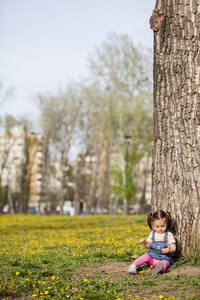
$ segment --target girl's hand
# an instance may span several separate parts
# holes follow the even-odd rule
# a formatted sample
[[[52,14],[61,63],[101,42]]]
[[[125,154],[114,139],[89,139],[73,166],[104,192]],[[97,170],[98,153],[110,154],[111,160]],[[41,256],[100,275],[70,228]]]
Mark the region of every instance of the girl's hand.
[[[144,245],[146,244],[146,241],[143,237],[139,242]]]
[[[167,254],[172,253],[174,253],[176,250],[176,244],[174,243],[172,244],[171,244],[167,247],[169,248],[165,248],[161,249],[162,253],[169,253]]]
[[[167,254],[171,253],[171,250],[168,248],[163,248],[161,249],[162,253],[166,253]]]
[[[149,248],[150,243],[143,238],[139,241],[139,242],[145,246],[147,248]]]

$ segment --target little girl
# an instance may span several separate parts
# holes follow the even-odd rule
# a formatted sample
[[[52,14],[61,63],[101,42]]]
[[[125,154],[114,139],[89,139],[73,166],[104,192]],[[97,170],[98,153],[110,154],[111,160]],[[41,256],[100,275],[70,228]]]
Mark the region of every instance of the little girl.
[[[160,210],[153,213],[149,213],[147,217],[147,223],[152,231],[147,239],[142,238],[139,243],[143,244],[148,249],[147,253],[138,258],[133,262],[129,268],[128,273],[137,274],[137,267],[145,263],[154,267],[155,267],[152,272],[153,275],[160,273],[165,272],[168,267],[173,263],[173,254],[176,250],[176,242],[172,233],[168,231],[172,225],[171,213]]]

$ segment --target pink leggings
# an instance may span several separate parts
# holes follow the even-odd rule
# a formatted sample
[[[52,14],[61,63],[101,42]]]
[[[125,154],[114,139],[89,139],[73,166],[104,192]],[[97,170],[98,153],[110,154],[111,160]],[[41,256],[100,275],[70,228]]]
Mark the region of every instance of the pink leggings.
[[[152,265],[154,268],[158,262],[162,261],[164,263],[163,272],[167,271],[166,270],[170,265],[170,263],[166,260],[160,260],[153,258],[149,255],[147,254],[145,254],[135,260],[133,263],[136,267],[140,266],[145,263],[149,264],[147,265]]]

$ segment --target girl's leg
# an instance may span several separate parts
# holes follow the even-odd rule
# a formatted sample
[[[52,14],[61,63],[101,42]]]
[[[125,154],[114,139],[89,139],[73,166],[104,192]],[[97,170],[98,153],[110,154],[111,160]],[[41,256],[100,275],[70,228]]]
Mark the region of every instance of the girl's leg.
[[[152,272],[153,275],[157,275],[156,274],[165,272],[168,266],[169,268],[170,264],[168,261],[164,260],[157,262],[156,263],[154,259],[153,266],[155,266],[154,270]]]
[[[157,263],[161,262],[162,261],[151,257],[150,255],[146,254],[143,255],[135,260],[132,264],[133,265],[135,265],[137,267],[142,265],[142,264],[146,263],[153,266],[154,267],[156,267]],[[163,272],[167,271],[166,270],[170,265],[170,263],[166,260],[162,260],[163,264],[164,262]]]
[[[148,263],[150,266],[152,263],[152,259],[153,261],[152,257],[147,254],[145,254],[135,260],[131,265],[129,268],[128,273],[137,274],[137,267],[145,263]]]
[[[143,255],[135,260],[132,264],[133,265],[137,266],[136,267],[140,266],[145,263],[147,263],[151,265],[152,261],[152,257],[150,255],[146,254]]]
[[[163,271],[161,272],[165,272],[166,270],[170,265],[170,263],[166,260],[161,261],[164,263]]]
[[[147,264],[152,265],[153,261],[153,258],[147,254],[145,254],[135,260],[131,265],[129,268],[128,273],[137,274],[137,267],[145,263],[149,263]]]

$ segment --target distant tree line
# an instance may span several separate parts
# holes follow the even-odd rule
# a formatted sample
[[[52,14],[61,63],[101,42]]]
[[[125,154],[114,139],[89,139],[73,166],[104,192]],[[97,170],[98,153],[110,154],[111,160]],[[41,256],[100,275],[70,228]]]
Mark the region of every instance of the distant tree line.
[[[78,214],[79,201],[82,197],[86,203],[87,214],[91,214],[92,208],[96,210],[105,206],[109,208],[109,213],[114,214],[117,201],[125,199],[134,203],[137,186],[136,182],[137,174],[135,170],[136,165],[145,157],[147,162],[151,156],[153,119],[152,112],[152,54],[150,50],[141,46],[135,47],[127,35],[121,36],[111,34],[100,47],[96,48],[89,61],[90,76],[86,79],[76,82],[69,82],[65,88],[59,90],[53,94],[38,95],[37,99],[40,110],[40,131],[42,138],[41,150],[43,155],[42,172],[43,179],[42,192],[43,202],[60,206],[60,213],[63,214],[63,205],[66,200],[74,201],[75,213]],[[23,126],[26,140],[24,144],[24,160],[20,167],[20,195],[16,196],[20,198],[20,210],[26,212],[28,207],[30,176],[29,171],[30,167],[29,152],[30,143],[27,133],[31,131],[32,125],[26,118],[15,118],[11,116],[1,117],[1,126],[4,131],[10,132],[10,128],[16,124]],[[52,188],[52,177],[60,183],[58,191]],[[6,192],[0,181],[0,202],[4,202],[2,194]],[[1,159],[1,168],[5,165]],[[55,168],[59,165],[59,172]]]

